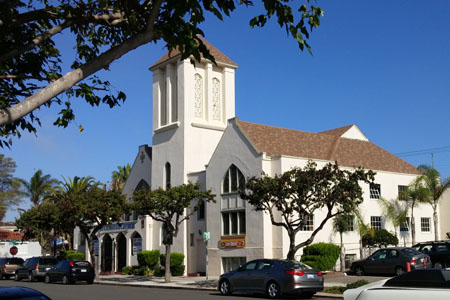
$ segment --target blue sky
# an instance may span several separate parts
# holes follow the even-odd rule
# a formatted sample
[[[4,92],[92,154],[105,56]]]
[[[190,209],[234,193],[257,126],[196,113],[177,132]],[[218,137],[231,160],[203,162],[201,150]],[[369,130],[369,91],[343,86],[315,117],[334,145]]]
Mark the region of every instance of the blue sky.
[[[425,154],[402,157],[413,165],[430,164],[433,151],[434,165],[444,177],[450,177],[450,17],[450,1],[445,0],[428,2],[411,0],[368,1],[329,1],[317,1],[325,11],[321,26],[313,32],[310,40],[313,55],[300,51],[295,41],[272,20],[264,29],[249,29],[248,20],[261,11],[257,7],[248,9],[242,7],[222,22],[209,15],[203,27],[206,39],[239,65],[236,74],[236,115],[242,120],[312,132],[317,132],[355,123],[371,141],[394,154],[423,150]],[[21,139],[14,139],[12,148],[0,150],[6,155],[13,158],[18,165],[15,176],[29,180],[38,168],[58,179],[77,176],[91,176],[106,183],[117,166],[133,163],[139,145],[152,143],[152,74],[147,68],[165,53],[164,43],[144,46],[128,54],[110,66],[110,71],[101,71],[99,75],[127,94],[127,101],[120,107],[112,109],[105,107],[93,108],[79,100],[73,99],[76,121],[64,130],[51,125],[56,118],[56,110],[44,108],[38,114],[43,123],[36,136],[24,133]],[[68,35],[59,37],[65,48],[63,52],[68,61],[74,57],[71,51],[73,40]],[[17,213],[13,210],[7,214],[5,221],[13,221]],[[80,133],[77,125],[82,125],[85,130]],[[427,151],[436,147],[444,150]],[[25,200],[21,207],[29,207]]]

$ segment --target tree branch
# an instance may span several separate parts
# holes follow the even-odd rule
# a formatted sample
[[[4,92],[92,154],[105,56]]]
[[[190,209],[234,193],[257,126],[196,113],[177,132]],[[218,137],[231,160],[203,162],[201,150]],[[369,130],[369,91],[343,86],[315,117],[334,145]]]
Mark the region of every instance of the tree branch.
[[[160,36],[153,30],[153,24],[157,17],[162,0],[155,1],[145,32],[137,34],[121,44],[114,47],[103,53],[99,56],[87,62],[79,68],[69,72],[48,86],[10,108],[0,110],[0,126],[4,126],[10,124],[23,117],[47,102],[54,97],[71,88],[72,86],[108,65],[130,51],[151,41]]]

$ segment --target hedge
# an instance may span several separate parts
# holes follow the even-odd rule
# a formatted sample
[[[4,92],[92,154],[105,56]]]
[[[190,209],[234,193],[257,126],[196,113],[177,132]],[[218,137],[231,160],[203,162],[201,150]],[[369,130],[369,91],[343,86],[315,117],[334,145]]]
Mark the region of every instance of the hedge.
[[[85,254],[81,252],[77,252],[73,250],[68,250],[70,251],[61,251],[59,254],[58,259],[63,260],[85,260]]]
[[[340,254],[340,247],[336,245],[329,243],[317,243],[304,247],[303,254],[301,258],[301,262],[306,264],[314,268],[324,271],[333,269],[335,266]]]
[[[170,269],[172,276],[181,276],[183,275],[185,270],[185,266],[183,265],[184,259],[184,254],[176,252],[172,252],[170,255]],[[165,254],[161,254],[160,257],[160,263],[162,267],[161,268],[158,273],[155,269],[155,275],[159,274],[164,275],[165,258]]]
[[[137,254],[137,258],[139,266],[142,267],[146,266],[147,267],[151,269],[155,269],[158,265],[160,258],[160,251],[158,250],[153,250],[149,251],[141,251]]]

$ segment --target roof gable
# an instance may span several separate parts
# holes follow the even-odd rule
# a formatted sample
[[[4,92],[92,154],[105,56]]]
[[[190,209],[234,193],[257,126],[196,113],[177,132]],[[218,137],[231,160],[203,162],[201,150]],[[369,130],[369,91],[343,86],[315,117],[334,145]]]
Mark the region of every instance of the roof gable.
[[[215,58],[216,63],[221,63],[229,65],[235,67],[236,69],[238,65],[229,58],[219,50],[203,38],[202,36],[198,35],[198,36],[202,41],[209,51],[211,55]],[[168,52],[164,55],[149,68],[152,69],[161,64],[169,60],[179,58],[181,57],[181,53],[178,48],[176,48],[169,52]]]
[[[351,124],[353,125],[349,125],[329,130],[325,131],[319,132],[319,134],[324,134],[343,137],[343,138],[356,139],[365,141],[369,141],[368,139],[362,132],[355,124]]]
[[[362,167],[368,169],[401,173],[412,174],[420,174],[417,168],[396,156],[376,145],[366,140],[354,139],[341,137],[352,125],[332,130],[330,131],[335,134],[312,133],[258,124],[241,121],[235,118],[236,122],[256,151],[265,153],[269,156],[274,157],[283,155],[309,159],[315,159],[332,161],[336,161],[339,165],[347,167]]]

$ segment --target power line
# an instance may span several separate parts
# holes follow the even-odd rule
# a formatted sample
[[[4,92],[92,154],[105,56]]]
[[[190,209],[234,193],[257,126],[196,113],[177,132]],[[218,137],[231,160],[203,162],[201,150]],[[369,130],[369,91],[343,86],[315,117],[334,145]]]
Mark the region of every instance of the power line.
[[[420,150],[410,151],[405,152],[397,153],[395,155],[403,157],[414,156],[418,155],[431,154],[447,152],[450,152],[450,146],[443,146],[445,147],[433,148]]]

